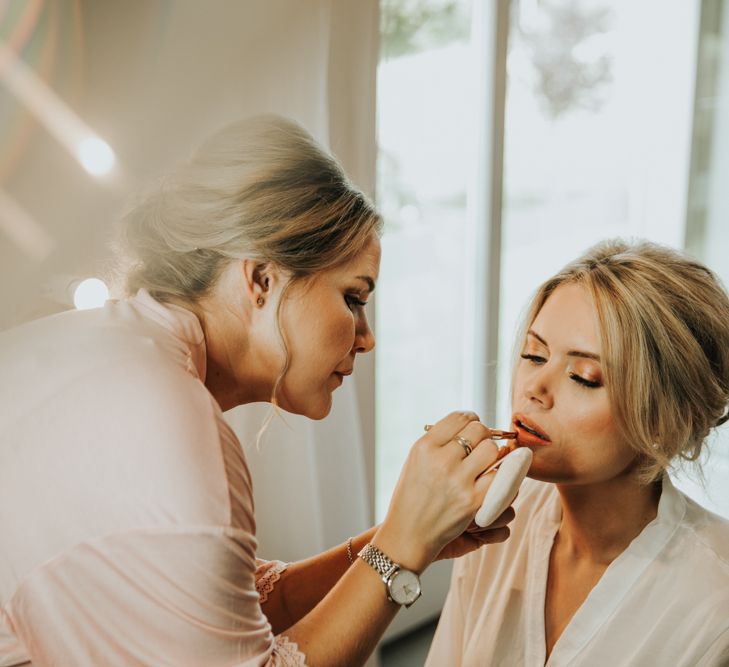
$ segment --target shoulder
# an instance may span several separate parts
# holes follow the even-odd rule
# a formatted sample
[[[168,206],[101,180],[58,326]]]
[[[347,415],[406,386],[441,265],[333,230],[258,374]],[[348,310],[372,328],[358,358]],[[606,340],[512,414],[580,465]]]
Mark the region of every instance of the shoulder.
[[[706,509],[689,497],[682,494],[686,503],[686,512],[681,526],[688,539],[692,544],[692,549],[703,556],[707,561],[713,563],[716,569],[725,577],[727,586],[729,587],[729,520],[717,515]]]
[[[11,405],[33,409],[51,399],[55,400],[63,393],[85,387],[94,391],[95,402],[102,403],[123,391],[126,402],[132,403],[148,399],[153,386],[174,384],[175,380],[186,377],[189,348],[169,331],[141,314],[129,302],[110,303],[103,308],[86,311],[69,311],[29,323],[3,333],[0,348],[0,369],[5,380],[3,386]]]
[[[20,475],[57,488],[60,483],[73,490],[75,506],[88,505],[87,519],[97,515],[100,526],[116,517],[115,528],[164,523],[198,523],[227,525],[232,522],[234,498],[245,528],[252,527],[252,503],[249,474],[237,437],[225,421],[220,408],[199,377],[186,342],[124,301],[94,311],[70,312],[33,323],[12,334],[14,355],[0,353],[0,370],[10,369],[15,379],[2,419],[7,419],[8,432],[20,433],[25,452],[37,451],[32,469],[17,470]]]
[[[729,627],[729,609],[729,521],[710,512],[676,489],[678,496],[685,504],[685,511],[651,571],[664,582],[665,589],[671,597],[678,595],[685,607],[690,606],[702,620],[703,627]]]
[[[214,432],[216,427],[211,396],[201,381],[191,361],[191,349],[185,340],[141,313],[137,305],[129,302],[110,302],[103,308],[86,311],[71,311],[30,323],[12,331],[7,346],[0,354],[0,368],[14,373],[11,402],[30,410],[41,410],[61,405],[81,429],[100,423],[116,432],[133,433],[137,431],[152,432],[158,441],[168,434],[177,440],[196,439]]]

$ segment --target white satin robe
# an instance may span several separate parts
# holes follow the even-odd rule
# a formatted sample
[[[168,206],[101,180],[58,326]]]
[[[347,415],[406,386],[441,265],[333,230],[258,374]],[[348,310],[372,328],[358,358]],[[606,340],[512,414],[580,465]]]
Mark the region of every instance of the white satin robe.
[[[726,667],[729,663],[729,522],[707,511],[677,490],[665,475],[657,516],[607,569],[557,641],[546,665],[550,667]],[[511,536],[505,543],[488,546],[456,561],[451,586],[426,663],[427,667],[545,667],[545,595],[551,547],[561,519],[561,507],[556,486],[527,479],[515,503],[516,517],[511,526]]]

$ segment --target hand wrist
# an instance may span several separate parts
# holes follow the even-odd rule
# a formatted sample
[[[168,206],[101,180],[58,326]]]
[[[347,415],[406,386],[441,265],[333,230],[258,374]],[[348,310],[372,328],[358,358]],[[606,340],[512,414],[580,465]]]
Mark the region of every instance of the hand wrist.
[[[370,541],[357,555],[374,570],[384,583],[386,596],[389,601],[408,608],[418,600],[422,593],[421,583],[418,574],[394,561],[385,553]]]
[[[433,560],[427,549],[418,544],[417,540],[410,540],[404,535],[395,530],[385,522],[378,528],[370,542],[389,556],[391,560],[404,568],[412,571],[420,575]]]

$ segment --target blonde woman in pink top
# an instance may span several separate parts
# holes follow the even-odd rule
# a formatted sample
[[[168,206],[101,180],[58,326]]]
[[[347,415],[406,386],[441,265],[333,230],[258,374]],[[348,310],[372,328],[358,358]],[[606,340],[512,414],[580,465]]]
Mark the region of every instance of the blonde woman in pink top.
[[[487,530],[475,530],[472,520],[492,477],[478,477],[498,456],[486,430],[470,412],[452,413],[438,423],[412,447],[384,523],[346,544],[301,563],[257,562],[251,479],[240,444],[223,417],[223,411],[252,401],[271,401],[285,410],[319,420],[329,413],[333,393],[354,369],[355,358],[375,345],[364,310],[379,273],[381,220],[369,201],[347,181],[339,165],[298,126],[282,119],[264,118],[237,124],[213,137],[190,160],[138,202],[124,220],[120,245],[129,296],[92,311],[62,313],[0,334],[0,666],[170,666],[355,665],[363,663],[400,607],[417,601],[420,574],[434,559],[459,555],[508,536],[509,509]],[[471,441],[471,455],[457,440]]]

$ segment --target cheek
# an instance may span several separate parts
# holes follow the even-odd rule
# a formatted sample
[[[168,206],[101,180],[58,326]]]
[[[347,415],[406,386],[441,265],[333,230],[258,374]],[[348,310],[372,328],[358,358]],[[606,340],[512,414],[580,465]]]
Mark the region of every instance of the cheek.
[[[571,394],[566,396],[562,403],[561,419],[565,440],[569,441],[573,447],[578,448],[581,453],[595,453],[599,457],[613,450],[617,439],[617,432],[610,405],[605,389],[595,391],[578,388],[574,389],[570,388]]]
[[[589,437],[600,438],[614,435],[615,427],[610,407],[607,401],[601,399],[594,400],[573,401],[569,421],[570,426],[573,431]]]
[[[324,372],[328,374],[332,371],[331,367],[338,364],[347,354],[353,345],[354,337],[354,326],[351,314],[347,308],[345,313],[328,314],[330,316],[320,318],[302,331],[292,346],[292,351],[295,350],[297,361],[304,360],[312,372]]]
[[[569,444],[570,457],[576,462],[581,461],[590,466],[597,464],[611,469],[615,466],[619,467],[632,458],[633,454],[629,446],[622,442],[609,404],[607,400],[580,402],[575,401],[571,410],[569,420],[565,419],[564,423],[566,428],[565,439]]]
[[[335,323],[332,324],[332,342],[337,341],[340,347],[345,348],[347,352],[353,345],[355,333],[355,326],[354,319],[351,312],[347,309],[345,314],[340,315]]]
[[[325,318],[321,318],[316,328],[316,340],[311,340],[313,352],[323,358],[332,359],[337,363],[345,356],[353,346],[355,326],[351,312],[347,309],[344,311],[332,312]]]

